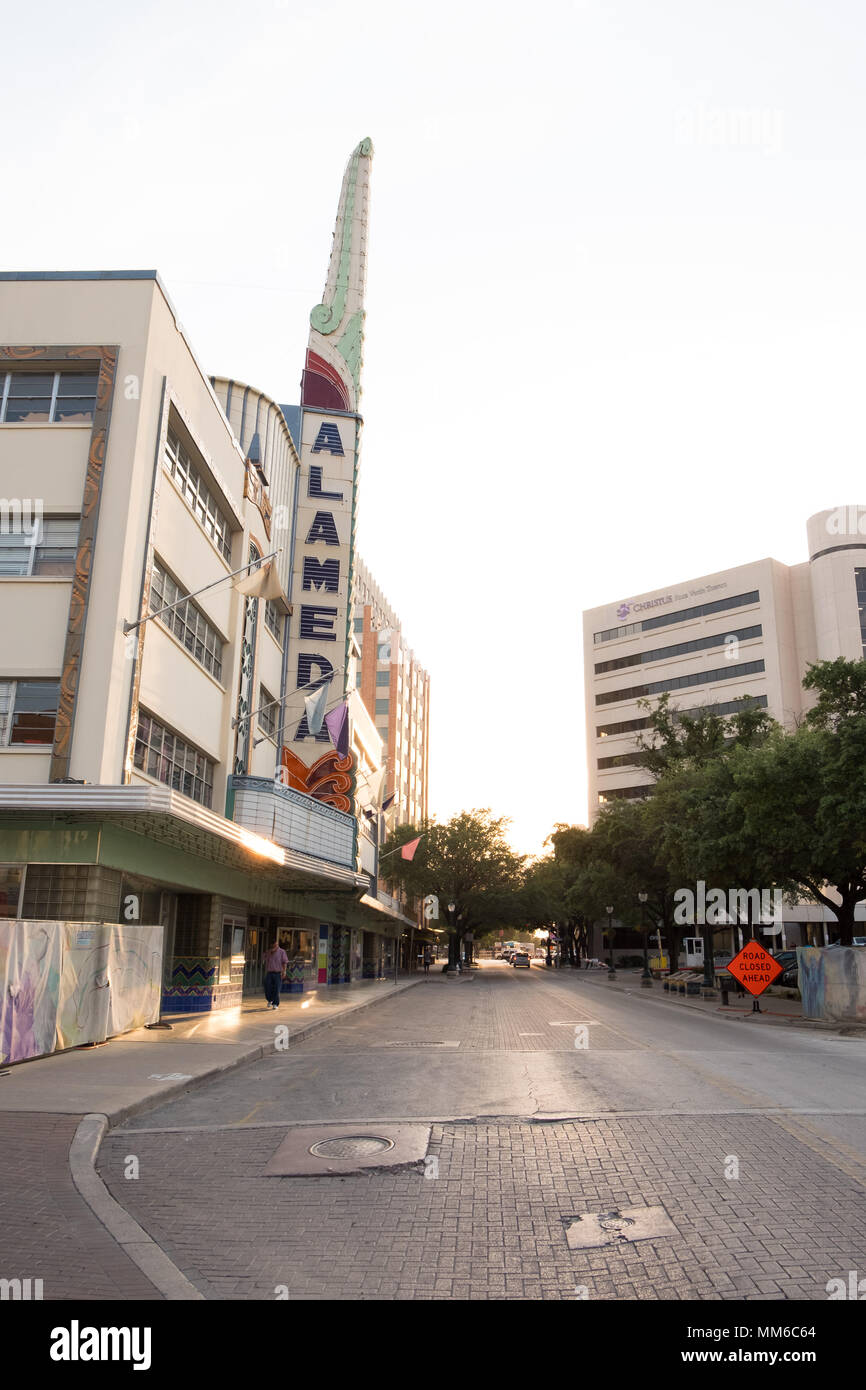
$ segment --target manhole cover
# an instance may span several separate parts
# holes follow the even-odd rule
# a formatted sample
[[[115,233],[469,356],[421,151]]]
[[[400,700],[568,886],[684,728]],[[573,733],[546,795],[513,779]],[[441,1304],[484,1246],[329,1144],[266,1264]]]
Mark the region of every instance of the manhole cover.
[[[346,1159],[366,1157],[394,1148],[394,1142],[386,1138],[375,1136],[343,1136],[321,1141],[311,1146],[309,1152],[315,1156],[325,1158]]]
[[[624,1230],[635,1224],[633,1220],[619,1217],[602,1218],[599,1223],[603,1230],[616,1232]]]

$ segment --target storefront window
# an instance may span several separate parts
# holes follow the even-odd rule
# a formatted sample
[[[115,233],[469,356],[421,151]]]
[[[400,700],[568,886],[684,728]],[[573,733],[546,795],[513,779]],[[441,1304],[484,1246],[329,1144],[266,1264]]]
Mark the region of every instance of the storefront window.
[[[24,870],[22,865],[0,865],[0,918],[19,918],[19,903]]]

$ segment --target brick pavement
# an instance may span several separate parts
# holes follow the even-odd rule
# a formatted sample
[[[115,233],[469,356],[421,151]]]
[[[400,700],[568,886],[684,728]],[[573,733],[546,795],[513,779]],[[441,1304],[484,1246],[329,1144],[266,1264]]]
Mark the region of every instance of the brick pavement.
[[[864,1266],[866,1222],[862,1188],[770,1118],[737,1115],[532,1123],[434,1124],[429,1154],[439,1160],[439,1178],[425,1178],[423,1167],[370,1171],[346,1177],[264,1178],[261,1172],[286,1133],[281,1128],[177,1134],[145,1132],[110,1136],[103,1147],[99,1169],[108,1187],[192,1280],[220,1299],[269,1299],[283,1285],[293,1299],[576,1299],[578,1286],[597,1299],[826,1299],[826,1281]],[[677,1227],[674,1236],[570,1252],[564,1226],[581,1213],[662,1204]],[[140,1157],[141,1177],[135,1184],[120,1177],[124,1156],[132,1151]],[[723,1173],[730,1154],[739,1159],[740,1179],[728,1181]]]
[[[0,1113],[0,1191],[3,1195],[0,1225],[0,1278],[42,1279],[44,1300],[160,1299],[161,1295],[98,1221],[73,1184],[68,1163],[69,1148],[81,1117],[76,1115],[26,1114]]]

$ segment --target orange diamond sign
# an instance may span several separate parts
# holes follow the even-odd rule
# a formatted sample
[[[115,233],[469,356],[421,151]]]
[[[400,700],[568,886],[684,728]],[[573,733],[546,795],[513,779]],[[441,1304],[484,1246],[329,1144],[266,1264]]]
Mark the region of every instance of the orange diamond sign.
[[[761,995],[782,971],[783,967],[755,940],[747,943],[729,964],[727,969],[751,995]]]

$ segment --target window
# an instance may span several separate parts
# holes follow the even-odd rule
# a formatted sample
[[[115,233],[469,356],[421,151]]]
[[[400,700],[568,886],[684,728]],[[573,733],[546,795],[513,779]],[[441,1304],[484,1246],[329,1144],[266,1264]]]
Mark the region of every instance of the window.
[[[376,683],[377,687],[388,687],[390,684],[390,671],[388,670],[376,672]]]
[[[277,723],[280,705],[263,685],[259,689],[258,713],[257,717],[259,727],[272,739],[276,739]]]
[[[169,429],[166,444],[165,460],[171,475],[178,485],[186,502],[226,560],[230,560],[231,546],[230,525],[192,460],[188,451],[174,431]]]
[[[726,645],[730,638],[735,638],[739,641],[750,640],[762,636],[762,626],[758,624],[731,632],[721,633],[639,653],[598,663],[594,667],[594,672],[598,674],[635,665],[646,664],[658,661]]]
[[[353,626],[355,634],[359,634],[363,633],[364,627],[364,621],[363,617],[355,617]]]
[[[85,371],[10,371],[0,375],[0,421],[7,423],[87,423],[93,420],[99,371],[91,368]]]
[[[746,593],[698,605],[687,609],[664,613],[655,617],[594,633],[594,644],[615,640],[638,633],[700,617],[759,602],[759,590]]]
[[[139,715],[134,755],[134,766],[143,772],[210,808],[212,801],[214,764],[200,752],[142,710]]]
[[[60,687],[60,680],[0,680],[0,746],[53,745]]]
[[[80,522],[78,517],[63,518],[46,518],[40,521],[32,520],[32,535],[22,528],[13,534],[0,534],[0,577],[60,576],[73,577]]]
[[[697,718],[706,709],[719,716],[733,714],[750,707],[768,708],[768,698],[765,694],[760,696],[743,698],[702,707],[694,707],[686,711],[672,710],[672,718],[675,723],[683,712]],[[650,727],[651,720],[648,716],[596,727],[596,736],[600,738],[639,731]]]
[[[387,716],[389,713],[389,709],[390,703],[388,699],[376,699],[375,704],[375,712],[377,716],[382,715]]]
[[[150,610],[153,615],[165,607],[170,607],[170,611],[161,614],[158,620],[173,633],[196,660],[217,679],[221,679],[223,647],[222,639],[192,600],[185,597],[184,592],[159,561],[154,559],[150,596]]]
[[[763,659],[696,673],[607,692],[596,695],[595,702],[598,706],[620,701],[641,698],[677,689],[708,683],[725,681],[763,672],[766,668]]]
[[[24,869],[22,865],[0,864],[0,919],[19,918],[19,903]]]
[[[642,785],[623,788],[613,789],[598,793],[598,804],[605,804],[610,801],[635,799],[647,797],[652,794],[654,788],[653,784],[642,784]]]
[[[864,659],[866,659],[866,569],[858,568],[854,571],[859,614],[862,646]]]
[[[265,603],[265,625],[278,644],[282,649],[283,625],[283,615],[273,600],[267,599]]]

